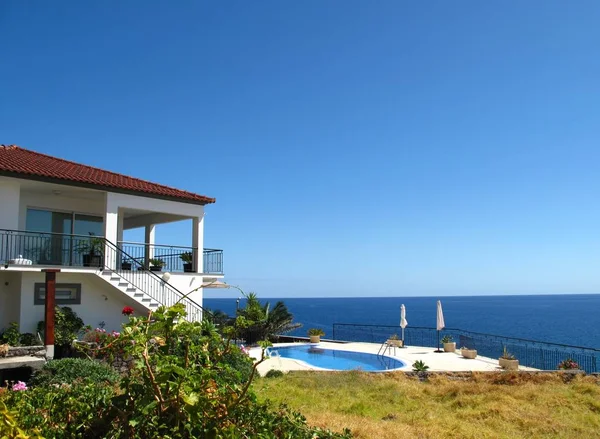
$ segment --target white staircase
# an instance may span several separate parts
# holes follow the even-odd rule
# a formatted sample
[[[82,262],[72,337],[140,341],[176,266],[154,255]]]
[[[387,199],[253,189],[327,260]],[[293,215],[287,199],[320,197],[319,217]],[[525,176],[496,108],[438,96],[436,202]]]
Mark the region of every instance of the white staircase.
[[[149,271],[140,263],[109,241],[105,239],[105,268],[96,273],[99,277],[139,303],[149,310],[153,310],[162,305],[171,307],[177,303],[182,303],[187,313],[186,320],[191,321],[201,321],[203,311],[202,307],[153,272]],[[133,265],[129,270],[122,269],[120,259],[126,259],[131,261]]]
[[[135,286],[127,280],[122,277],[118,274],[110,270],[103,270],[95,272],[99,277],[105,281],[149,310],[154,310],[162,304],[158,300]]]

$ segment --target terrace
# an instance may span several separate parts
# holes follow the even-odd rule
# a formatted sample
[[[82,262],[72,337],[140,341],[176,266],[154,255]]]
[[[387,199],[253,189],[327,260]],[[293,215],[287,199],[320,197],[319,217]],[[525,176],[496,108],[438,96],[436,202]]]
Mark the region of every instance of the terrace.
[[[117,251],[108,249],[111,243],[101,236],[22,231],[0,229],[0,261],[7,264],[42,266],[81,267],[102,268],[106,262],[106,256],[111,255],[121,270],[143,267],[152,271],[166,271],[174,273],[198,273],[219,275],[223,273],[223,249],[203,249],[201,254],[196,247],[190,247],[119,241],[116,247]],[[195,268],[200,261],[197,272]]]

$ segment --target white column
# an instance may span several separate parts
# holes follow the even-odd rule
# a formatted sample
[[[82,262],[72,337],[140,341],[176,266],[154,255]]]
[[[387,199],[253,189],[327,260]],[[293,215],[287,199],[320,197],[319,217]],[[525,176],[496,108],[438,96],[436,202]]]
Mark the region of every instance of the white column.
[[[117,245],[118,237],[118,226],[119,214],[118,204],[114,198],[113,198],[111,193],[106,193],[106,206],[104,220],[104,238],[115,246]],[[116,257],[117,253],[111,245],[107,244],[105,248],[105,267],[112,269],[116,269],[117,261]]]
[[[145,226],[145,256],[144,263],[146,268],[150,267],[149,266],[149,260],[154,258],[155,231],[155,224],[150,224]]]
[[[121,242],[123,241],[124,231],[124,210],[121,208],[118,209],[117,228],[117,240],[115,244],[118,248],[122,250],[122,246]],[[123,256],[121,252],[117,252],[117,267],[120,268],[123,261]]]
[[[201,215],[192,219],[192,247],[194,247],[194,260],[193,271],[199,273],[203,273],[203,259],[204,237],[204,215],[203,211]]]

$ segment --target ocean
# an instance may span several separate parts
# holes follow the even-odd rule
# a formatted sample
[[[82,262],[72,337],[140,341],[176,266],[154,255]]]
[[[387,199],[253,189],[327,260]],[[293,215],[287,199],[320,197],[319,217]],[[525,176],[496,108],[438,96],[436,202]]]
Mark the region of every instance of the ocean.
[[[415,326],[436,327],[436,301],[440,299],[443,307],[446,327],[490,334],[595,348],[600,348],[600,294],[586,295],[543,295],[487,296],[421,297],[372,297],[350,298],[264,298],[261,302],[269,302],[273,305],[279,300],[283,301],[294,316],[294,321],[302,323],[303,327],[290,334],[305,336],[307,328],[318,327],[324,329],[327,337],[331,337],[334,323],[372,324],[379,325],[399,325],[401,303],[406,306],[408,324]],[[236,307],[236,299],[211,299],[204,299],[204,305],[212,310],[220,310],[234,316]],[[245,306],[243,298],[239,306]]]

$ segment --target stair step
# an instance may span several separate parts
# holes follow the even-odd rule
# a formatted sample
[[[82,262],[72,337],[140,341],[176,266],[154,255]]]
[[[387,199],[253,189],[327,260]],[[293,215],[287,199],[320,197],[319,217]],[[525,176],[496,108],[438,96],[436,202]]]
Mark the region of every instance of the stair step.
[[[132,286],[128,287],[126,289],[127,292],[133,292],[137,291],[137,288]]]

